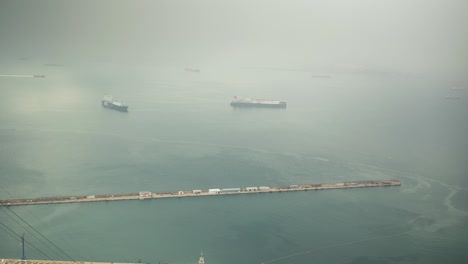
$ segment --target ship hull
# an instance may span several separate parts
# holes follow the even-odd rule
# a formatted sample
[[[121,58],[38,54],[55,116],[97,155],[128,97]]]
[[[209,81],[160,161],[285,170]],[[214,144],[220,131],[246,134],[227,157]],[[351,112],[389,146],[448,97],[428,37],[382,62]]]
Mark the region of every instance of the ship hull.
[[[235,108],[253,108],[251,107],[258,108],[286,108],[286,103],[273,104],[259,103],[255,103],[237,102],[231,102],[231,104],[230,105]]]
[[[112,109],[123,112],[128,112],[128,106],[118,106],[111,103],[110,103],[103,101],[102,104],[103,107],[107,108]]]

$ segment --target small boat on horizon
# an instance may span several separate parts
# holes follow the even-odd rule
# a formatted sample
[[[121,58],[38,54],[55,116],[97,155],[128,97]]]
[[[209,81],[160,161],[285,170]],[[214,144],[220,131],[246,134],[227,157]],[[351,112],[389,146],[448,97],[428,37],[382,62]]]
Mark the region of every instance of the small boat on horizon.
[[[51,63],[47,63],[43,65],[46,66],[51,66],[60,67],[65,65],[63,64]]]
[[[463,87],[459,87],[455,86],[451,88],[451,90],[460,91],[465,91],[467,90]]]
[[[200,71],[200,69],[196,68],[185,68],[184,70],[188,72],[194,72],[199,73]]]
[[[458,96],[457,96],[446,96],[445,99],[452,100],[457,100],[462,98]]]

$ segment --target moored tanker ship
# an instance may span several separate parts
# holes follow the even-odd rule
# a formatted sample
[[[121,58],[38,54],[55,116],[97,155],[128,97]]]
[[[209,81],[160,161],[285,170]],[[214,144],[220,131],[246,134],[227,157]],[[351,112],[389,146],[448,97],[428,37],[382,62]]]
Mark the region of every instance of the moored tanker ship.
[[[239,97],[235,96],[231,102],[231,106],[234,107],[259,107],[280,108],[286,108],[286,102],[282,101],[274,100],[256,99]]]

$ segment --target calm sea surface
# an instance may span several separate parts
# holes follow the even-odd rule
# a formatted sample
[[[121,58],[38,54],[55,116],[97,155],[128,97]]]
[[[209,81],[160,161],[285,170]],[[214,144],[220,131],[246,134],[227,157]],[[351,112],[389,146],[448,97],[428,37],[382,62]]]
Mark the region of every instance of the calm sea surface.
[[[167,263],[196,263],[202,250],[208,263],[377,263],[467,263],[468,259],[468,162],[468,91],[450,89],[454,84],[447,80],[432,77],[366,72],[330,72],[328,78],[314,78],[311,72],[246,67],[202,68],[200,73],[186,72],[183,65],[175,66],[62,61],[63,66],[44,66],[44,61],[14,60],[2,62],[0,74],[45,74],[46,78],[0,77],[0,199],[65,195],[84,195],[146,191],[161,191],[330,182],[375,179],[400,179],[401,187],[197,198],[12,207],[11,209],[76,260],[91,261]],[[11,212],[2,207],[0,216],[0,257],[5,258],[21,258],[21,245],[6,230],[6,225],[18,234],[26,232],[26,239],[53,259],[68,259],[62,253],[53,251],[32,234],[31,230],[16,223]],[[234,95],[286,100],[288,109],[233,109],[228,105]],[[129,104],[129,113],[124,113],[102,108],[99,101],[106,92]],[[28,246],[26,256],[31,259],[45,258]],[[460,100],[445,100],[446,95],[460,96]]]

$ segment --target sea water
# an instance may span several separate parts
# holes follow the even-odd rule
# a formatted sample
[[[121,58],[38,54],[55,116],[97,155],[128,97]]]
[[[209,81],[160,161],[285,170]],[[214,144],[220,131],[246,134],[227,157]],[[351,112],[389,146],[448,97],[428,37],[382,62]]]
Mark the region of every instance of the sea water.
[[[326,78],[315,78],[308,72],[241,67],[206,67],[198,73],[184,71],[182,66],[64,61],[62,66],[46,66],[39,60],[12,60],[2,65],[2,74],[46,74],[45,78],[0,77],[0,199],[68,195],[116,194],[143,191],[155,192],[200,189],[390,179],[402,180],[401,187],[355,189],[227,196],[29,206],[1,208],[0,255],[4,258],[21,258],[21,248],[18,238],[7,231],[5,225],[18,234],[26,233],[25,239],[52,259],[68,260],[63,253],[50,248],[50,244],[15,217],[9,210],[13,211],[74,259],[81,261],[169,263],[196,263],[202,250],[207,263],[461,263],[468,259],[467,246],[468,220],[466,166],[468,121],[467,98],[444,100],[450,86],[447,80],[424,76],[352,73],[332,73]],[[287,109],[234,109],[228,104],[234,95],[287,101]],[[107,92],[130,106],[128,114],[104,108],[99,101]],[[27,245],[26,254],[28,259],[44,259],[42,255]]]

